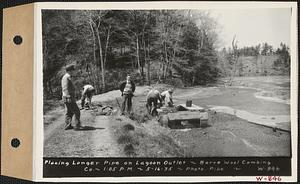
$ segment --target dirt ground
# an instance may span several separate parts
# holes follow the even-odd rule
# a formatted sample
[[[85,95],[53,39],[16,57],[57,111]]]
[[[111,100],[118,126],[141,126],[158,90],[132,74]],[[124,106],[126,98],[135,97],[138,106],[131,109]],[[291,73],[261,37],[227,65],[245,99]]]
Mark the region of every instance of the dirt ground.
[[[82,123],[85,127],[83,131],[64,130],[64,111],[63,107],[59,107],[53,110],[48,110],[44,117],[44,156],[47,157],[209,157],[244,156],[290,156],[290,133],[250,123],[246,120],[241,119],[235,116],[223,113],[211,112],[208,126],[204,128],[200,128],[186,127],[182,129],[172,129],[168,127],[161,126],[156,117],[151,117],[146,113],[145,104],[145,97],[150,87],[142,87],[138,86],[133,101],[134,112],[132,115],[120,116],[118,111],[114,111],[110,116],[100,115],[91,110],[81,110],[81,119]],[[279,114],[285,115],[290,113],[289,105],[283,103],[279,103],[257,98],[253,95],[259,90],[267,90],[271,85],[275,89],[286,90],[288,81],[286,78],[272,80],[267,78],[263,82],[261,78],[246,78],[237,80],[236,86],[230,87],[219,86],[213,87],[199,87],[179,89],[175,89],[174,96],[174,100],[176,104],[185,103],[186,99],[192,99],[194,104],[204,107],[212,105],[221,105],[246,110],[253,113],[270,115]],[[116,97],[121,104],[120,91],[112,91],[105,94],[98,95],[93,98],[93,104],[111,105],[115,110],[119,110],[119,106],[116,100]],[[161,90],[170,87],[165,85],[160,85],[155,87]],[[241,88],[237,88],[237,86],[244,86],[248,87],[247,89]],[[259,86],[254,84],[259,82]]]

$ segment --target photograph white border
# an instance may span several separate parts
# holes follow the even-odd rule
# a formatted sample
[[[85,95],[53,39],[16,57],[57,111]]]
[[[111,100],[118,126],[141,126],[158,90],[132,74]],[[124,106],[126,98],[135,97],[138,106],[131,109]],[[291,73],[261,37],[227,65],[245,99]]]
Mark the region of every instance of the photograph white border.
[[[43,71],[42,38],[42,26],[41,9],[65,9],[80,10],[87,9],[91,10],[100,9],[107,9],[124,10],[133,9],[140,10],[175,9],[248,9],[271,8],[291,8],[292,12],[291,19],[291,36],[290,40],[291,62],[291,134],[292,159],[291,161],[292,171],[292,176],[281,176],[282,182],[293,182],[297,181],[297,168],[298,122],[298,57],[297,12],[297,2],[208,2],[191,2],[187,1],[183,2],[178,1],[174,2],[170,1],[165,1],[161,2],[52,2],[34,3],[35,14],[34,27],[35,32],[34,59],[34,85],[33,122],[34,132],[33,169],[33,177],[34,181],[58,182],[204,182],[237,181],[256,181],[256,176],[183,176],[177,177],[173,176],[145,177],[108,177],[54,178],[43,178],[43,146],[44,136],[43,113],[43,86],[42,75]]]

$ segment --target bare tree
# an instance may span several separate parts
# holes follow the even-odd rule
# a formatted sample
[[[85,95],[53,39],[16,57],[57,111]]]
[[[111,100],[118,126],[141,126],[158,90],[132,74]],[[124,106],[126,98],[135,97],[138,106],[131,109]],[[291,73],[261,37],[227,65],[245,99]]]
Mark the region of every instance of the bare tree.
[[[106,42],[104,51],[104,55],[103,53],[101,33],[100,29],[102,25],[103,21],[103,17],[107,14],[107,11],[98,10],[96,11],[85,11],[84,15],[86,16],[87,20],[88,23],[92,32],[94,41],[93,43],[94,53],[94,59],[96,63],[96,53],[95,55],[96,48],[96,44],[97,42],[99,53],[99,57],[101,69],[101,73],[102,87],[104,89],[106,88],[105,79],[105,71],[106,55],[109,40],[111,32],[110,30],[110,26],[109,26],[106,37]]]
[[[235,34],[232,41],[232,52],[230,58],[230,63],[232,67],[231,72],[231,74],[229,80],[228,85],[231,86],[234,78],[236,74],[237,69],[237,65],[239,57],[238,49],[237,45],[236,36]]]

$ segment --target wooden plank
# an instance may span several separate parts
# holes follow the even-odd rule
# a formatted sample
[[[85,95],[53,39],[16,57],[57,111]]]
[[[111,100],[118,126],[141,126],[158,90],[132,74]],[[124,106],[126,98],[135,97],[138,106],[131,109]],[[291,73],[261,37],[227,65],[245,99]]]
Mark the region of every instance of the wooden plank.
[[[170,121],[183,120],[198,119],[200,119],[200,113],[197,111],[178,111],[180,112],[172,113],[168,113],[168,117]]]
[[[190,111],[178,111],[180,112],[172,113],[168,113],[169,122],[170,121],[176,121],[191,120],[195,119],[208,120],[208,113],[206,112]]]

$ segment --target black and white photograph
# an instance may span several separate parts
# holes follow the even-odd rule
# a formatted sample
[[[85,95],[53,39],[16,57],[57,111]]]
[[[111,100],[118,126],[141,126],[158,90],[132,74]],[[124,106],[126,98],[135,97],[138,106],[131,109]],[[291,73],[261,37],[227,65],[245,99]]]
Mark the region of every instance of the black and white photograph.
[[[269,157],[273,159],[292,156],[291,113],[291,8],[262,8],[248,8],[171,9],[69,9],[41,9],[42,43],[43,119],[43,157],[48,158],[177,158],[229,158],[233,157],[244,158],[251,157],[260,158]],[[46,160],[44,164],[51,164],[51,160]]]

